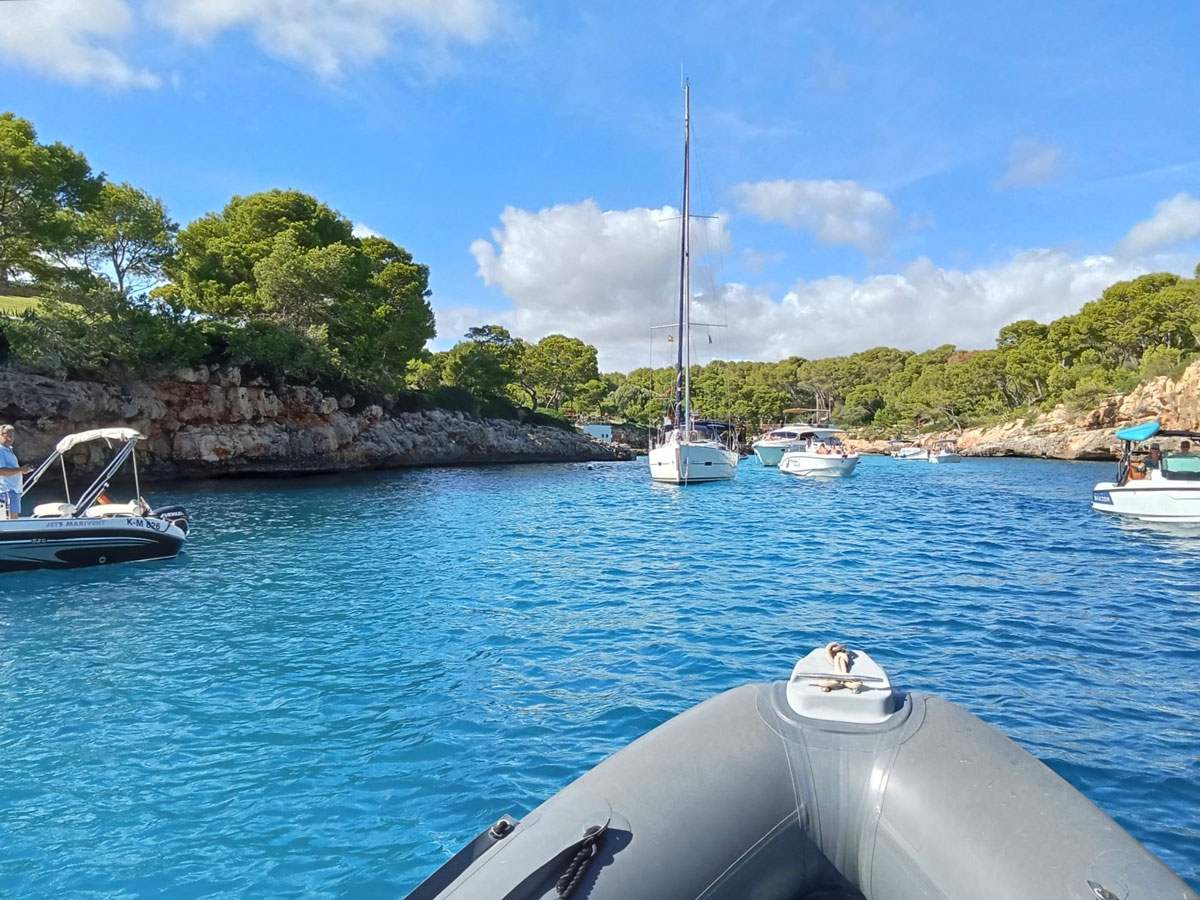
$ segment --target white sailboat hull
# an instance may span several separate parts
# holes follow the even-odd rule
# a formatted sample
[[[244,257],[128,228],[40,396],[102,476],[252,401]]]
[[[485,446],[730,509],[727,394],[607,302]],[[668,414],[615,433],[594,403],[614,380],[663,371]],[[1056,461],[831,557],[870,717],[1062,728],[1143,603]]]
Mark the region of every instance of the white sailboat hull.
[[[1154,478],[1128,482],[1124,485],[1107,482],[1098,483],[1094,486],[1092,508],[1098,511],[1125,515],[1147,521],[1200,523],[1200,482],[1176,481]]]
[[[649,451],[649,466],[653,480],[667,483],[680,484],[732,480],[736,475],[739,458],[737,453],[716,442],[670,442]]]
[[[823,454],[807,451],[790,451],[784,454],[779,464],[780,471],[787,474],[805,477],[846,477],[853,473],[859,461],[859,455]]]

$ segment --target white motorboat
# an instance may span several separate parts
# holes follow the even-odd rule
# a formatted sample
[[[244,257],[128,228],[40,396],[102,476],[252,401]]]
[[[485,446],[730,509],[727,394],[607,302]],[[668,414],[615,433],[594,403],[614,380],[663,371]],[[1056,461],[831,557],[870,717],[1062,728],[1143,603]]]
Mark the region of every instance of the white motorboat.
[[[809,438],[816,433],[825,438],[833,435],[838,429],[831,425],[816,425],[808,423],[787,423],[788,415],[807,411],[799,409],[786,409],[784,413],[784,424],[768,431],[752,443],[752,449],[762,465],[770,467],[778,466],[784,453],[793,450],[802,449]]]
[[[943,439],[937,441],[934,447],[928,451],[928,461],[932,463],[957,463],[961,462],[962,457],[957,448],[957,442],[953,439]]]
[[[135,453],[136,443],[145,436],[130,428],[104,428],[69,435],[58,441],[52,454],[23,482],[22,496],[29,492],[56,461],[62,466],[64,501],[37,504],[29,517],[0,520],[0,573],[45,568],[67,568],[131,561],[175,558],[184,544],[188,530],[187,512],[180,506],[152,510],[141,495]],[[72,501],[64,454],[76,446],[93,441],[105,441],[116,453],[95,480]],[[118,470],[131,458],[133,462],[134,498],[124,503],[111,502],[105,493]]]
[[[860,459],[858,453],[841,442],[834,433],[837,429],[830,428],[814,429],[805,436],[804,446],[784,453],[779,463],[779,470],[787,474],[805,477],[846,477],[853,473]],[[818,432],[830,432],[825,435]]]
[[[929,458],[929,451],[918,442],[908,439],[896,439],[888,442],[890,447],[889,454],[892,458],[902,460],[919,460],[924,461]]]
[[[691,347],[690,210],[690,86],[685,84],[685,117],[683,207],[682,211],[679,313],[676,342],[675,389],[668,420],[650,442],[649,465],[652,480],[677,484],[733,480],[740,458],[736,450],[726,443],[733,438],[731,430],[720,423],[694,418],[690,392]]]
[[[1115,481],[1098,483],[1093,487],[1092,509],[1124,515],[1147,521],[1162,522],[1200,523],[1200,456],[1192,451],[1193,442],[1200,442],[1200,432],[1162,429],[1159,422],[1154,421],[1117,431],[1115,436],[1124,443]],[[1156,442],[1141,459],[1134,460],[1134,447],[1153,438],[1180,438],[1179,450],[1163,453]]]

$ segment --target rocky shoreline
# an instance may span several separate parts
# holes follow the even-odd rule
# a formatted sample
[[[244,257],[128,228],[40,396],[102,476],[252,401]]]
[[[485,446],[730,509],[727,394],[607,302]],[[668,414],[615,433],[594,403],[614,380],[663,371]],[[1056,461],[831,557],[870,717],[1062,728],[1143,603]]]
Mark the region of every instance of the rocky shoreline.
[[[0,419],[17,427],[17,449],[22,461],[37,463],[66,433],[107,426],[133,427],[147,436],[139,464],[142,476],[158,479],[321,473],[407,467],[503,463],[631,460],[645,431],[614,426],[615,444],[608,444],[576,431],[503,419],[483,419],[447,410],[400,411],[347,394],[339,396],[309,384],[274,384],[236,366],[211,365],[181,370],[162,380],[113,382],[51,378],[12,367],[0,367]],[[1092,411],[1072,412],[1061,406],[1035,418],[930,435],[926,438],[953,437],[967,456],[1011,456],[1071,460],[1114,460],[1120,453],[1116,429],[1156,418],[1167,428],[1200,430],[1200,363],[1195,363],[1176,380],[1160,376],[1126,394],[1108,398]],[[94,445],[72,451],[70,465],[93,471],[107,458],[106,448]],[[862,452],[886,453],[886,440],[850,434],[850,443]]]
[[[1074,412],[1060,406],[1033,419],[965,429],[960,433],[946,432],[925,436],[929,438],[955,438],[963,455],[985,457],[1010,456],[1070,460],[1116,460],[1120,453],[1120,443],[1115,436],[1115,430],[1157,418],[1167,429],[1200,431],[1200,363],[1194,363],[1176,381],[1164,376],[1147,381],[1128,393],[1107,398],[1094,410]],[[862,452],[887,453],[887,440],[855,439],[850,442]]]
[[[389,411],[382,404],[363,402],[348,393],[339,397],[311,385],[290,384],[274,385],[235,366],[213,365],[181,370],[160,381],[105,382],[50,378],[11,367],[0,369],[0,419],[17,427],[16,449],[22,461],[34,464],[49,454],[55,442],[67,433],[108,426],[132,427],[148,437],[140,448],[139,468],[143,477],[158,479],[321,473],[405,467],[537,462],[565,462],[631,459],[631,452],[571,430],[502,419],[482,419],[447,410]],[[69,464],[92,471],[108,456],[106,448],[94,444],[71,452]]]

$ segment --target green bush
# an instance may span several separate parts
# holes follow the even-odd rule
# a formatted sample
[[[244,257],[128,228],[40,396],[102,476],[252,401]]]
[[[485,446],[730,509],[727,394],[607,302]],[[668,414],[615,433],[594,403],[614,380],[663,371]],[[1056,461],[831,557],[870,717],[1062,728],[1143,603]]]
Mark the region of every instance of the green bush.
[[[310,379],[319,377],[340,375],[336,356],[322,340],[319,331],[303,330],[268,320],[254,320],[241,326],[226,322],[208,322],[203,326],[210,345],[229,361],[236,364],[250,363],[277,374]]]
[[[174,312],[144,298],[131,300],[111,291],[100,289],[75,296],[72,303],[49,295],[38,307],[7,323],[6,330],[13,357],[32,369],[52,374],[63,374],[70,371],[100,375],[114,371],[139,376],[200,362],[207,352],[207,344],[201,328]]]
[[[510,401],[504,398],[495,396],[489,396],[479,401],[479,415],[484,418],[513,420],[518,418],[518,407]]]
[[[443,385],[428,393],[436,408],[462,412],[473,415],[477,414],[478,402],[471,392],[461,387],[450,385]]]

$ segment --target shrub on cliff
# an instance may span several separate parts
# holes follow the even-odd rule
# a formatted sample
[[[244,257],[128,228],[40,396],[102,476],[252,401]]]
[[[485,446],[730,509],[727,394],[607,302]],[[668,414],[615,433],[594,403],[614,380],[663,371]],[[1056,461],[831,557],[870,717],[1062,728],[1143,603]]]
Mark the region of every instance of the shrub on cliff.
[[[200,362],[208,352],[208,344],[202,329],[179,310],[143,296],[130,298],[118,291],[96,284],[86,291],[53,292],[43,298],[37,309],[4,324],[13,357],[32,369],[55,375],[73,372],[88,375],[143,375]]]

